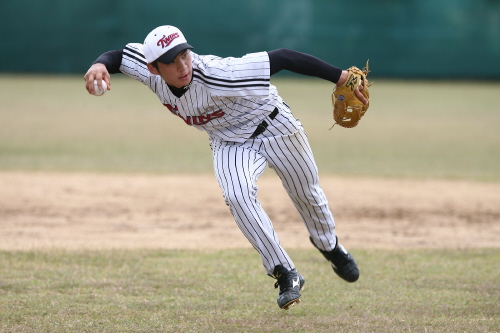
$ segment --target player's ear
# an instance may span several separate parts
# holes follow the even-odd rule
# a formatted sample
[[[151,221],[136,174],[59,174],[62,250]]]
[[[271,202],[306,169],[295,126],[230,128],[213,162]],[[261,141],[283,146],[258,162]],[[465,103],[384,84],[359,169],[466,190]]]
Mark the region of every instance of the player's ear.
[[[151,63],[148,63],[147,66],[148,70],[153,74],[156,75],[160,75],[159,71],[158,73],[157,67],[156,69]]]

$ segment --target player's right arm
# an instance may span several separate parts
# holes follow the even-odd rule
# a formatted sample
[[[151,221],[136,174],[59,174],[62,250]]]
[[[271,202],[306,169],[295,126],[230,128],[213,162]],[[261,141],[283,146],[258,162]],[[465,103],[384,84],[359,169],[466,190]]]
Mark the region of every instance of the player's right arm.
[[[84,77],[85,82],[85,86],[87,90],[90,94],[94,94],[94,86],[93,82],[96,80],[99,87],[101,87],[101,81],[104,80],[107,85],[109,91],[110,89],[110,74],[121,72],[119,69],[121,64],[122,58],[123,50],[113,50],[105,53],[98,57],[98,59],[94,61]]]

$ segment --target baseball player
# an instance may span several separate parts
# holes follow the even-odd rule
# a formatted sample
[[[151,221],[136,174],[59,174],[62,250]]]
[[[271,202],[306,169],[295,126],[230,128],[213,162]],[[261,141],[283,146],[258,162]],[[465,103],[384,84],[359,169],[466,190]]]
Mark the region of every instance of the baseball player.
[[[173,26],[159,26],[149,33],[143,43],[129,43],[123,49],[110,51],[103,54],[93,63],[84,77],[87,91],[94,95],[94,79],[101,88],[101,80],[105,81],[110,90],[110,74],[122,72],[149,87],[169,111],[180,118],[185,124],[207,132],[209,137],[215,174],[225,200],[239,228],[260,255],[267,274],[276,279],[275,288],[280,288],[277,301],[280,308],[285,310],[299,302],[305,280],[281,245],[270,219],[257,199],[257,180],[267,166],[275,170],[301,217],[310,235],[310,240],[331,264],[335,273],[348,282],[355,282],[359,277],[359,271],[355,260],[339,243],[335,233],[335,223],[324,193],[319,184],[317,167],[301,122],[293,116],[289,107],[278,94],[276,87],[270,84],[270,77],[283,69],[301,74],[322,78],[340,86],[346,81],[348,73],[312,56],[287,49],[253,53],[237,58],[223,58],[212,55],[199,55],[194,53],[181,31]],[[354,92],[365,105],[367,100],[361,93],[363,86],[359,85]]]

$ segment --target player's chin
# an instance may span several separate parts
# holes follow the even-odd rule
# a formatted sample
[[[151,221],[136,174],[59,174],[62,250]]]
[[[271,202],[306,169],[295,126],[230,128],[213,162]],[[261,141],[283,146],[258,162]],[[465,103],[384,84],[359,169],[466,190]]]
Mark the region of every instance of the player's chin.
[[[183,86],[188,85],[191,81],[192,77],[191,73],[190,73],[186,75],[178,78],[178,81],[181,86]]]

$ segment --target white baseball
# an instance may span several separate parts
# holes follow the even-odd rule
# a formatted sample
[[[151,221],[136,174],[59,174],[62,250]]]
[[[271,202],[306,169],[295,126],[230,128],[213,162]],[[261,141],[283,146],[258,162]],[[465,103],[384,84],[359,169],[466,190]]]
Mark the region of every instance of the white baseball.
[[[104,89],[99,89],[98,85],[97,80],[94,80],[94,88],[95,92],[94,95],[96,96],[100,96],[107,92],[107,85],[105,81],[103,79],[102,82],[102,88]]]

